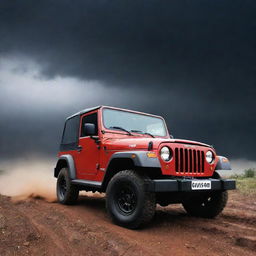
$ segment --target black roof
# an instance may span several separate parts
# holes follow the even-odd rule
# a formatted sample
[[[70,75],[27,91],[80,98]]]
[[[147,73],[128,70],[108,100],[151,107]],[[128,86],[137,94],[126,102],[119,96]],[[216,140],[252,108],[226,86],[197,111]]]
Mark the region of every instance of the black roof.
[[[103,106],[99,105],[101,106],[98,106],[90,108],[85,109],[78,112],[68,117],[67,120],[73,117],[84,114],[91,111],[101,108]]]
[[[86,113],[90,112],[94,110],[96,110],[100,108],[105,107],[117,109],[125,111],[130,111],[132,110],[119,108],[113,107],[100,105],[95,107],[85,109],[78,112],[70,116],[65,120],[67,120],[76,116],[79,116]],[[133,112],[141,114],[145,114],[148,115],[162,118],[163,117],[159,116],[153,114],[145,113],[137,111],[133,111]]]

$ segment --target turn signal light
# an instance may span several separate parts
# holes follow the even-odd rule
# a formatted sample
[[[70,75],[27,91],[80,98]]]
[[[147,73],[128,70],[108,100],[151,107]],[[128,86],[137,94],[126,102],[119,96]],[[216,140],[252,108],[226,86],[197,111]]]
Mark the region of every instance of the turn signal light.
[[[152,158],[157,158],[157,156],[155,152],[148,152],[147,155],[147,157]]]
[[[230,161],[226,158],[222,158],[222,162],[228,162]]]

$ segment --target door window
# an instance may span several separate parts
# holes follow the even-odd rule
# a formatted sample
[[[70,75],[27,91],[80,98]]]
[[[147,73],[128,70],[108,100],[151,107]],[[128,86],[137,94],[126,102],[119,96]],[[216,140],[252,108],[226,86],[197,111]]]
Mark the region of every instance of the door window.
[[[87,115],[82,118],[81,135],[79,136],[83,137],[87,136],[86,135],[84,131],[84,125],[87,123],[91,123],[95,125],[95,134],[92,135],[98,135],[98,126],[97,117],[97,113],[94,113],[92,114]]]

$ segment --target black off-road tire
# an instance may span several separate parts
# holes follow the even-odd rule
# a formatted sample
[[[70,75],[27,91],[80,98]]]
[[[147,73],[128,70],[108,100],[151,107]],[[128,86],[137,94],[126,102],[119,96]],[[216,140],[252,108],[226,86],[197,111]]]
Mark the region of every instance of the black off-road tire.
[[[77,201],[79,193],[79,189],[75,185],[71,184],[71,181],[69,177],[68,170],[67,168],[62,168],[58,174],[57,183],[56,189],[58,202],[62,204],[66,204],[69,205],[73,204]]]
[[[125,170],[120,172],[113,176],[108,185],[106,193],[106,206],[108,214],[114,223],[118,225],[133,229],[135,229],[147,223],[154,217],[156,204],[155,193],[147,192],[145,189],[145,177],[141,176],[132,170]]]
[[[209,218],[213,218],[220,214],[225,207],[228,199],[228,192],[226,191],[216,191],[211,194],[199,196],[196,198],[191,198],[187,201],[183,201],[183,206],[187,213],[193,216],[198,217]]]

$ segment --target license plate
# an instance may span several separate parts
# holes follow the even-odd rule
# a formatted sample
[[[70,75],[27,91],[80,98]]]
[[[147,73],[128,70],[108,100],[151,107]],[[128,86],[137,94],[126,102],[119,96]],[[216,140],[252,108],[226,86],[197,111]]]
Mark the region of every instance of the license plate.
[[[194,180],[196,181],[192,181],[191,184],[191,189],[194,190],[207,190],[211,189],[211,181],[209,180]]]

